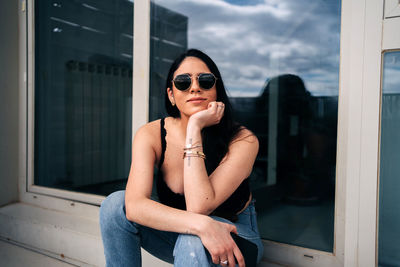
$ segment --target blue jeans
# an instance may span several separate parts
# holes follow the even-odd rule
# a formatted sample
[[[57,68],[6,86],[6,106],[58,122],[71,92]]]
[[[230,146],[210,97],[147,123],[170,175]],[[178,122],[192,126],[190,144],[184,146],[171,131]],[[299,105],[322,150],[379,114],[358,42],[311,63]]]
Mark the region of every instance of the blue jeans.
[[[164,261],[171,263],[178,267],[197,266],[201,267],[210,266],[217,266],[212,261],[210,255],[198,236],[157,230],[137,224],[126,219],[125,210],[125,191],[117,191],[108,196],[102,203],[100,209],[100,225],[106,261],[107,266],[141,266],[141,247],[154,256]],[[235,225],[240,236],[256,244],[258,248],[258,261],[260,261],[263,253],[263,246],[259,236],[254,205],[254,200],[242,213],[238,214],[238,220],[234,223],[223,218],[212,216],[213,219]]]

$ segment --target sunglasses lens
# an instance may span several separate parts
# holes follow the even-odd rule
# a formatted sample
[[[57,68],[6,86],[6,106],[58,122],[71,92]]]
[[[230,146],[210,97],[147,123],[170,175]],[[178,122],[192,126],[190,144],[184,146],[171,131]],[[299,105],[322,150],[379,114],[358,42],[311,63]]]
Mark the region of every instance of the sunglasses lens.
[[[183,75],[177,75],[174,80],[174,84],[177,89],[182,91],[186,90],[190,87],[191,83],[191,78],[190,76],[186,74],[181,74]]]
[[[214,75],[210,73],[204,73],[199,75],[198,80],[200,87],[204,89],[211,89],[214,85],[216,80],[215,79]]]

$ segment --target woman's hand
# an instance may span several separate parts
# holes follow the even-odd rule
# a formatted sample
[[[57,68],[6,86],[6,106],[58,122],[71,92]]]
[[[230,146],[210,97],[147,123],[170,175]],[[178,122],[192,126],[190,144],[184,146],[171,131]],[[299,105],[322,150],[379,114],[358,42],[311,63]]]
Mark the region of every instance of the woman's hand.
[[[204,225],[204,229],[200,232],[199,236],[202,242],[205,247],[209,252],[212,258],[213,264],[220,264],[221,266],[225,266],[234,267],[237,261],[239,267],[244,267],[245,265],[244,259],[242,254],[234,241],[231,236],[231,232],[238,234],[235,226],[227,223],[219,222],[209,217],[206,218],[208,219]],[[224,260],[228,264],[223,264]]]
[[[208,104],[208,108],[204,110],[197,112],[190,117],[188,125],[191,124],[200,128],[201,129],[214,125],[219,123],[224,114],[224,110],[225,106],[222,102],[218,102],[214,101]]]

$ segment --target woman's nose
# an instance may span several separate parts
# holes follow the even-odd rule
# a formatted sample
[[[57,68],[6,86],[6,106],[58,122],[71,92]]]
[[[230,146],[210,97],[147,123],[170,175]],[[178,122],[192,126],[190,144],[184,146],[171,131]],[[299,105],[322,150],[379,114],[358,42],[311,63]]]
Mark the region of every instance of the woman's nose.
[[[200,87],[198,81],[198,79],[194,77],[195,78],[191,78],[193,79],[192,82],[191,86],[190,91],[200,91]]]

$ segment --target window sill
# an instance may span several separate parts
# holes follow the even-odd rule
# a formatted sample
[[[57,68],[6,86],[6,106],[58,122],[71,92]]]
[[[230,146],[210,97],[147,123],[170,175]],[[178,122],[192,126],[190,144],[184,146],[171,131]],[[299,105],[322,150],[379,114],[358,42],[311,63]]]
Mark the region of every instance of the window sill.
[[[29,204],[18,202],[0,208],[0,239],[23,247],[35,252],[69,263],[80,266],[105,266],[105,262],[98,220],[98,215],[91,213],[86,216],[78,215],[36,206]],[[171,266],[153,257],[146,252],[142,250],[143,266],[159,266],[164,267]]]

